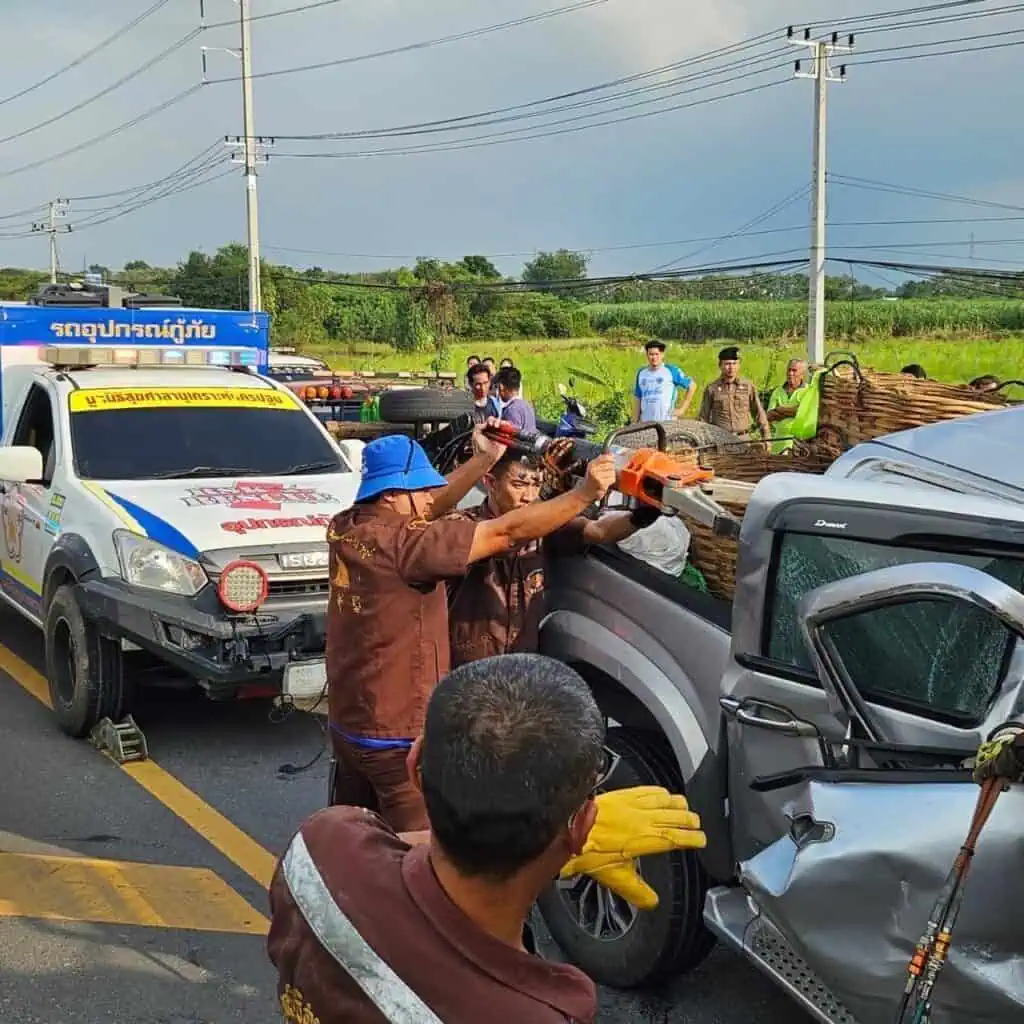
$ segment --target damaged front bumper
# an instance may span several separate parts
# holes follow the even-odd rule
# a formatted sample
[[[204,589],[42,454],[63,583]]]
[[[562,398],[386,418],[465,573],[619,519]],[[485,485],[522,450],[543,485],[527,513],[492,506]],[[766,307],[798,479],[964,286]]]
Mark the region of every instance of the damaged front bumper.
[[[76,588],[82,613],[106,636],[134,644],[180,672],[197,680],[212,699],[230,699],[240,695],[270,695],[281,692],[285,670],[294,666],[323,664],[326,643],[326,596],[266,604],[257,614],[233,614],[223,608],[210,586],[193,599],[134,587],[116,578],[100,578],[80,583]]]

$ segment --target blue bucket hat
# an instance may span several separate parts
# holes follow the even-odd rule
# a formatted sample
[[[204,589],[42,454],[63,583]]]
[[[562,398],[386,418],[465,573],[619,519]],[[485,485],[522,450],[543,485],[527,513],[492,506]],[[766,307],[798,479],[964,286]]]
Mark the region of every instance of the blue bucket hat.
[[[363,450],[361,483],[356,496],[356,502],[369,500],[387,491],[417,491],[446,486],[447,481],[430,463],[425,452],[418,442],[405,435],[390,435],[371,441]]]

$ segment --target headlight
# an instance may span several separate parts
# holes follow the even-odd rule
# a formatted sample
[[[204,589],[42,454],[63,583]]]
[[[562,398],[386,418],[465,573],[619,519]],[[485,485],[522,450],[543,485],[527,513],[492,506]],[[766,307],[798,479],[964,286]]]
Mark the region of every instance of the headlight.
[[[123,578],[132,585],[190,597],[199,592],[209,581],[204,569],[195,561],[179,554],[164,546],[132,532],[118,530],[113,536]]]

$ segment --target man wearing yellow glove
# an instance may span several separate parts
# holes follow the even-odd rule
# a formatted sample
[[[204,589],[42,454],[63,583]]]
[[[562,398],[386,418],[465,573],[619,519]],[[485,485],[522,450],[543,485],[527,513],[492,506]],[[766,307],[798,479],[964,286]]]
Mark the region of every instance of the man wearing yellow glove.
[[[657,905],[657,896],[635,873],[635,857],[706,845],[699,819],[682,798],[654,786],[596,794],[613,776],[617,758],[604,747],[605,723],[584,680],[568,666],[541,656],[522,654],[473,661],[454,670],[437,685],[427,706],[424,731],[409,753],[410,775],[424,796],[431,831],[398,835],[368,809],[338,806],[317,813],[302,826],[279,863],[270,889],[272,920],[267,951],[278,970],[281,1005],[286,1022],[316,1019],[322,1024],[378,1024],[382,1020],[477,1024],[485,1015],[489,1024],[591,1024],[597,1011],[594,983],[573,966],[543,961],[526,950],[525,924],[538,895],[559,875],[587,874],[644,910]]]

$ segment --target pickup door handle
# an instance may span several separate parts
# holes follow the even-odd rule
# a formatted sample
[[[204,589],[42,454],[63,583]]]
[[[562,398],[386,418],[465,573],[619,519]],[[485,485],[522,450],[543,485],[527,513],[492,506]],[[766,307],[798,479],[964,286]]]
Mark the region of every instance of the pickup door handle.
[[[741,725],[777,732],[792,737],[818,738],[819,730],[811,723],[799,720],[787,709],[781,706],[749,699],[741,701],[731,697],[722,697],[719,702],[724,713]]]

